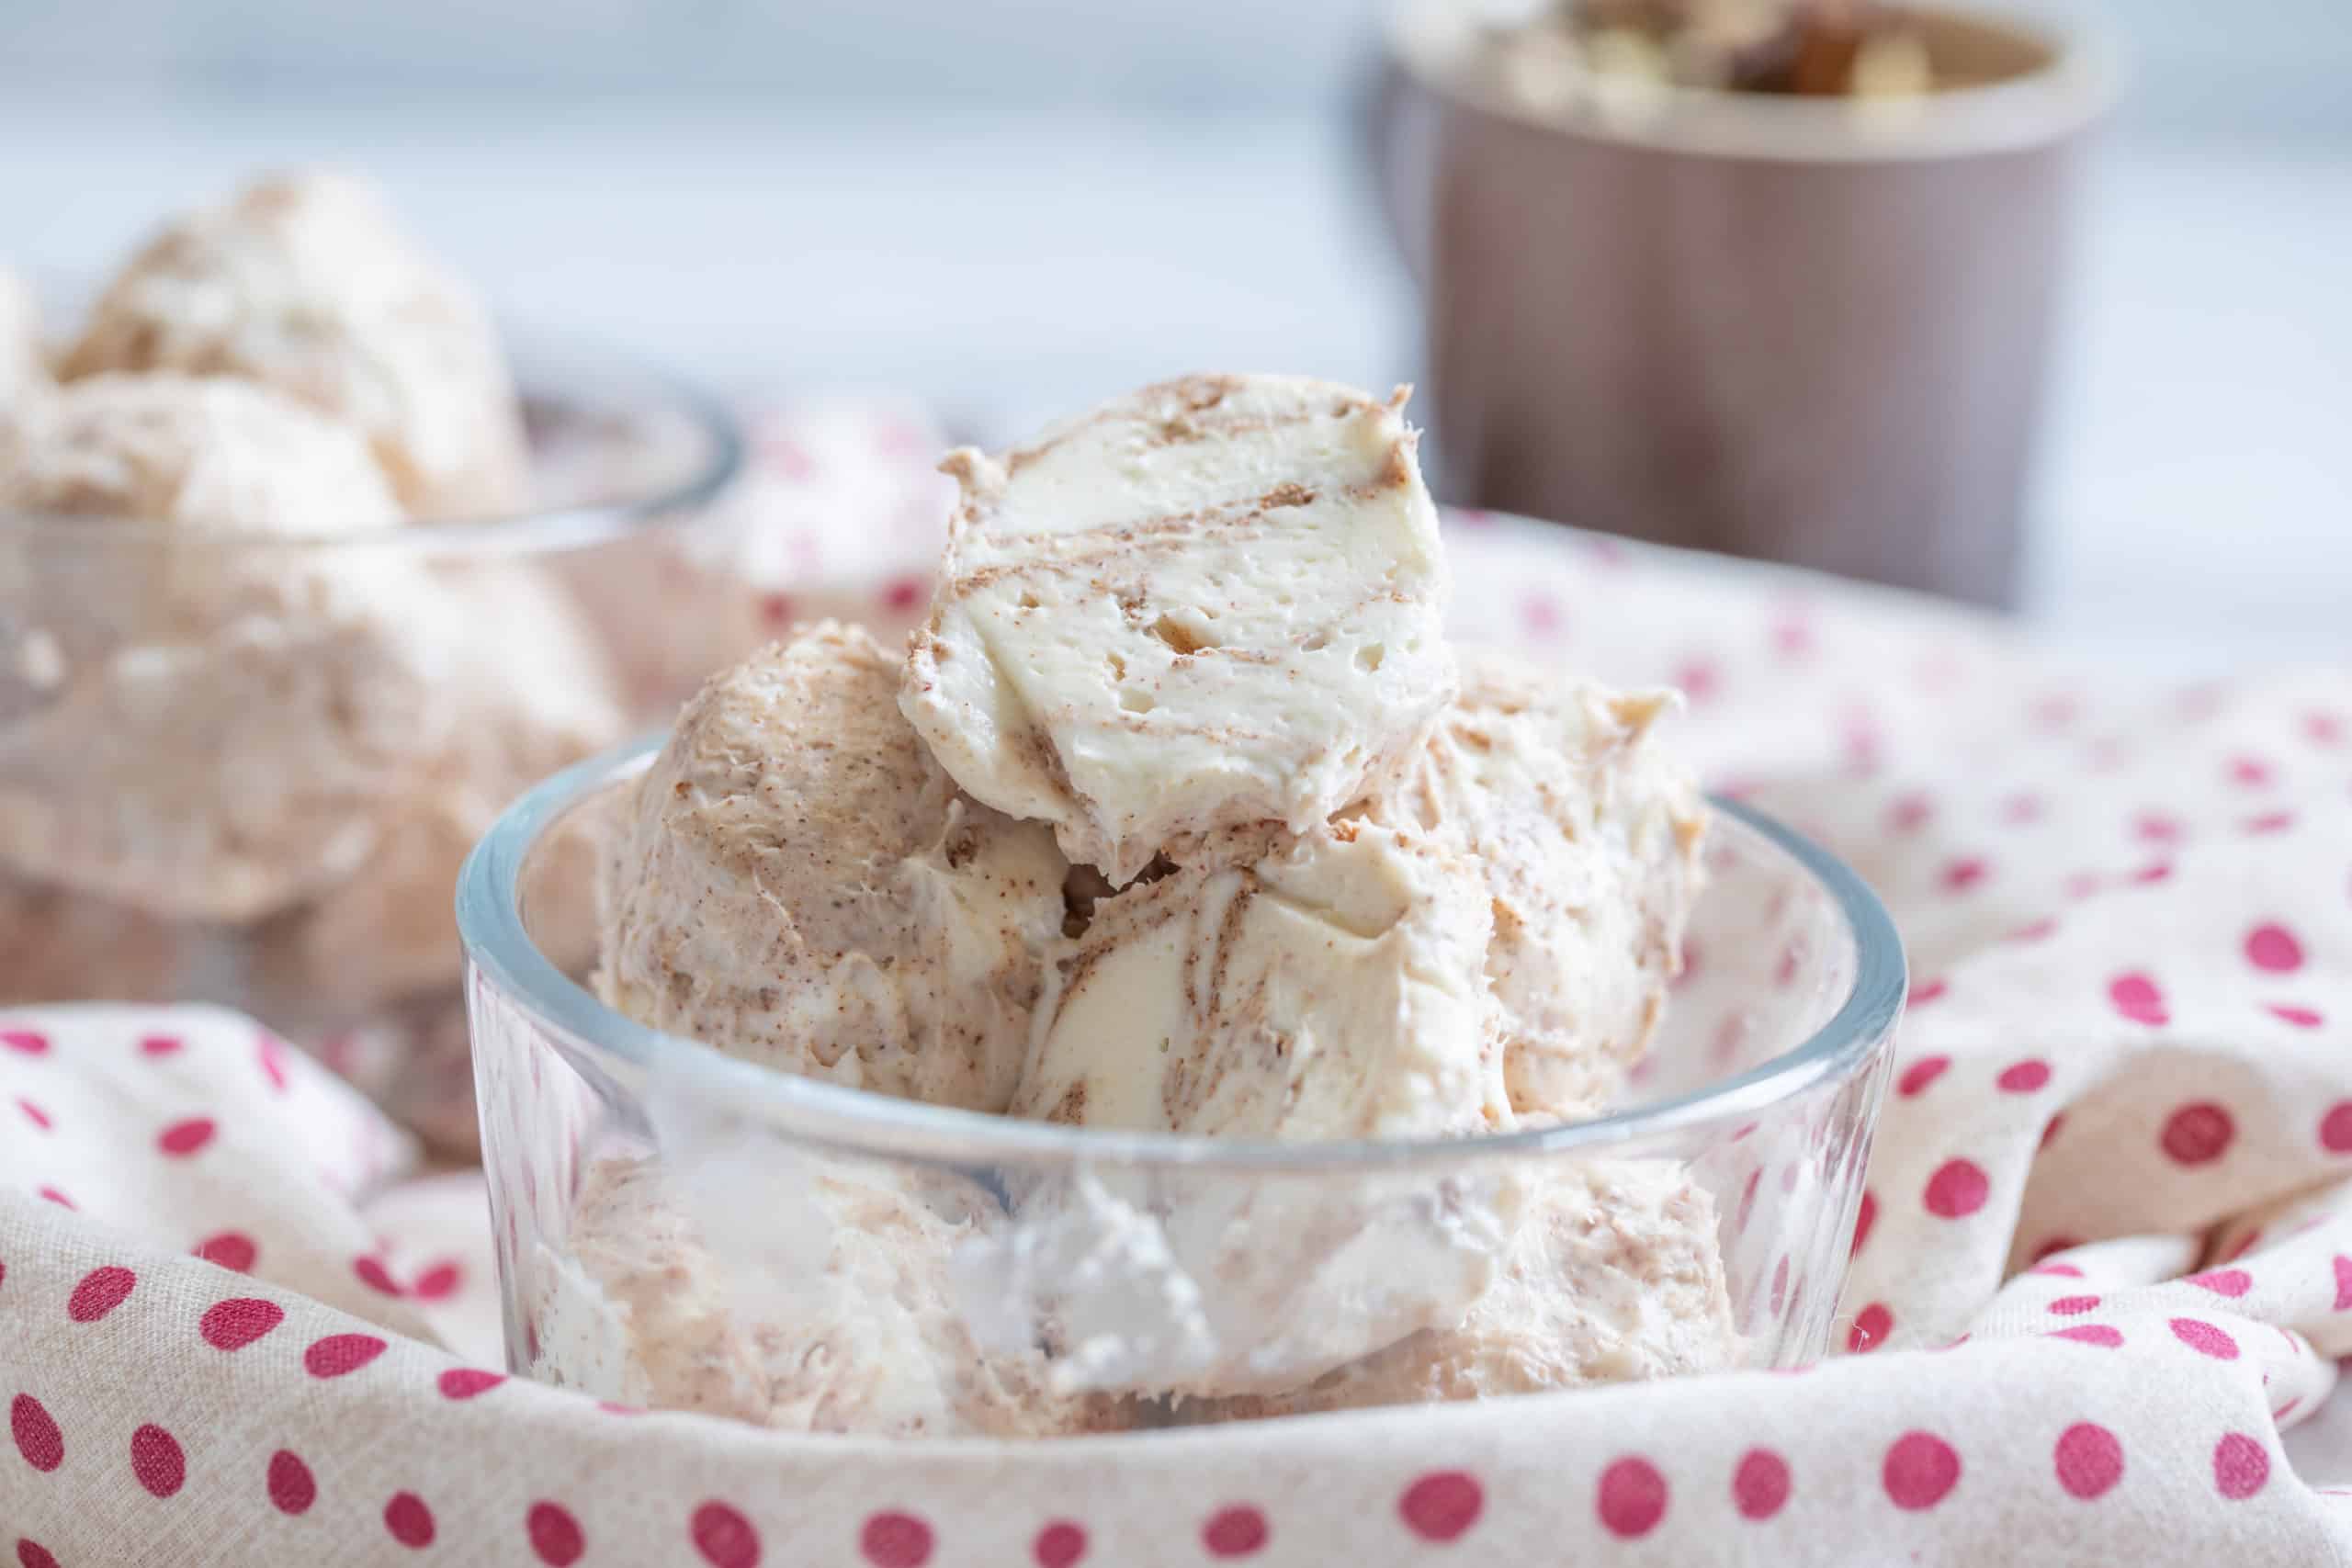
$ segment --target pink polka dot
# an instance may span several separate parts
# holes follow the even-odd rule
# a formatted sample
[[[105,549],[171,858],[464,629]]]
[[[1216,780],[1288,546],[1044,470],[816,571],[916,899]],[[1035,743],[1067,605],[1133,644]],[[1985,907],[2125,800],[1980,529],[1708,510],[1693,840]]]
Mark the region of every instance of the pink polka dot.
[[[2216,1488],[2225,1499],[2244,1500],[2261,1491],[2269,1477],[2269,1458],[2261,1443],[2245,1433],[2225,1433],[2213,1449],[2212,1466]]]
[[[2101,1298],[2097,1295],[2070,1295],[2052,1300],[2046,1308],[2052,1315],[2068,1316],[2078,1315],[2095,1310],[2100,1305]]]
[[[1939,874],[1940,885],[1946,892],[1957,894],[1973,888],[1982,883],[1990,870],[1983,858],[1971,856],[1956,859],[1945,864]]]
[[[1925,826],[1932,818],[1934,811],[1932,800],[1923,792],[1914,791],[1896,797],[1890,805],[1887,815],[1887,826],[1890,831],[1905,834],[1915,832]]]
[[[2281,1021],[2298,1028],[2313,1029],[2320,1027],[2324,1021],[2323,1015],[2316,1010],[2306,1007],[2278,1004],[2268,1004],[2266,1010]]]
[[[436,1381],[436,1387],[443,1396],[453,1401],[467,1400],[496,1387],[506,1381],[505,1375],[481,1370],[458,1367],[447,1369],[441,1372]]]
[[[885,591],[884,601],[887,607],[895,612],[903,613],[915,607],[925,595],[925,581],[919,577],[903,577],[890,583]]]
[[[1057,1520],[1047,1524],[1036,1536],[1032,1550],[1033,1560],[1038,1568],[1073,1568],[1084,1559],[1088,1547],[1088,1537],[1082,1527],[1073,1521]]]
[[[304,1369],[314,1378],[330,1379],[345,1375],[372,1362],[387,1348],[386,1341],[371,1335],[348,1333],[322,1337],[307,1348],[303,1355]]]
[[[2132,972],[2116,976],[2109,985],[2109,996],[2117,1011],[2130,1021],[2150,1025],[2162,1025],[2169,1021],[2161,992],[2154,981],[2143,973]]]
[[[1989,1193],[1989,1180],[1983,1169],[1965,1158],[1954,1158],[1935,1170],[1925,1190],[1924,1201],[1928,1213],[1951,1220],[1969,1216],[1982,1208]]]
[[[2165,861],[2156,861],[2142,866],[2131,874],[2130,880],[2136,885],[2148,886],[2163,883],[2171,877],[2173,871],[2171,863]]]
[[[55,1187],[44,1185],[37,1189],[37,1196],[43,1200],[73,1211],[77,1207],[66,1194]]]
[[[1602,1473],[1599,1482],[1596,1508],[1602,1526],[1620,1539],[1636,1539],[1648,1533],[1662,1520],[1668,1504],[1668,1488],[1666,1479],[1649,1461],[1637,1456],[1629,1456],[1612,1462]]]
[[[2037,1148],[2046,1149],[2058,1136],[2066,1120],[2063,1111],[2052,1115],[2043,1128]]]
[[[169,1034],[154,1034],[142,1037],[139,1042],[138,1048],[141,1055],[153,1059],[176,1055],[186,1047],[182,1037]]]
[[[167,1498],[178,1493],[186,1480],[186,1464],[183,1450],[172,1434],[159,1426],[145,1424],[137,1428],[130,1438],[130,1454],[134,1476],[144,1489],[157,1498]]]
[[[136,1282],[136,1276],[130,1269],[118,1266],[106,1266],[90,1271],[78,1282],[68,1300],[66,1315],[76,1324],[88,1324],[103,1318],[130,1296]]]
[[[789,626],[795,619],[795,604],[790,596],[781,592],[768,592],[758,600],[758,616],[764,626],[773,630],[779,630]]]
[[[306,1463],[290,1450],[279,1450],[273,1454],[267,1465],[266,1479],[266,1493],[271,1503],[282,1513],[298,1517],[306,1512],[315,1501],[317,1490],[313,1476]]]
[[[1921,1058],[1906,1066],[1897,1079],[1896,1087],[1898,1094],[1905,1098],[1915,1098],[1928,1088],[1949,1068],[1951,1062],[1948,1056],[1938,1055]]]
[[[2044,918],[2017,928],[2007,934],[2007,940],[2019,943],[2030,943],[2045,940],[2056,931],[2058,923],[2054,918]]]
[[[2044,804],[2039,796],[2030,793],[2020,793],[2007,797],[1999,807],[2001,819],[2010,825],[2021,826],[2040,819],[2044,813]]]
[[[2037,728],[2046,730],[2063,728],[2074,722],[2080,713],[2080,699],[2072,694],[2052,693],[2036,697],[2030,709],[2031,719]]]
[[[2170,845],[2178,843],[2184,836],[2184,829],[2177,819],[2161,812],[2144,812],[2136,818],[2132,825],[2133,836],[2141,841],[2153,844]]]
[[[156,1145],[168,1157],[187,1157],[202,1150],[213,1138],[217,1130],[214,1120],[205,1117],[195,1117],[173,1123],[157,1135]]]
[[[1877,1212],[1877,1203],[1873,1195],[1866,1189],[1862,1193],[1849,1252],[1849,1258],[1858,1254],[1867,1240],[1874,1224]]]
[[[19,1568],[60,1568],[57,1559],[40,1544],[27,1538],[18,1538],[16,1546],[16,1553]]]
[[[2279,810],[2253,815],[2242,819],[2239,825],[2242,831],[2249,835],[2267,835],[2287,831],[2294,826],[2296,816],[2292,811]]]
[[[2341,744],[2346,736],[2347,727],[2345,719],[2335,714],[2323,711],[2314,711],[2305,715],[2301,722],[2304,737],[2316,746],[2332,747]]]
[[[461,1265],[454,1261],[445,1260],[431,1266],[418,1275],[410,1289],[413,1295],[422,1300],[434,1301],[445,1299],[455,1293],[462,1281]]]
[[[740,1512],[724,1504],[713,1501],[700,1505],[690,1518],[689,1536],[698,1553],[715,1568],[755,1568],[762,1556],[762,1545],[756,1530]]]
[[[1891,1333],[1893,1323],[1891,1311],[1884,1303],[1873,1303],[1863,1307],[1858,1314],[1848,1336],[1847,1348],[1849,1353],[1865,1352],[1883,1344]]]
[[[537,1558],[552,1568],[568,1568],[581,1558],[585,1549],[585,1538],[575,1519],[567,1510],[551,1501],[534,1502],[526,1517],[526,1535]]]
[[[2195,1102],[2177,1109],[2164,1126],[2160,1141],[2164,1152],[2177,1163],[2186,1166],[2202,1165],[2217,1160],[2226,1153],[2234,1136],[2234,1122],[2226,1109],[2213,1102]]]
[[[2233,1360],[2239,1358],[2240,1348],[2233,1337],[2213,1325],[2197,1319],[2173,1318],[2168,1325],[2176,1339],[2199,1353],[2217,1359]]]
[[[435,1525],[433,1514],[425,1503],[414,1493],[398,1492],[388,1501],[383,1511],[383,1521],[388,1533],[399,1543],[413,1550],[420,1550],[431,1544],[435,1535]]]
[[[2241,756],[2232,760],[2228,766],[2228,775],[2232,782],[2242,787],[2254,788],[2267,787],[2273,783],[2274,774],[2268,763],[2261,759],[2250,756]]]
[[[1814,630],[1804,610],[1792,610],[1785,613],[1771,625],[1769,635],[1774,650],[1784,659],[1792,660],[1804,658],[1812,652],[1816,644]]]
[[[283,1321],[285,1314],[274,1302],[257,1298],[230,1298],[216,1303],[206,1310],[199,1320],[199,1336],[209,1345],[226,1353],[239,1350],[275,1330]]]
[[[2030,1270],[2033,1275],[2080,1279],[2084,1277],[2080,1269],[2071,1264],[2055,1263],[2035,1265]]]
[[[2352,1310],[2352,1258],[2337,1254],[2332,1261],[2335,1288],[2334,1310],[2340,1311]]]
[[[1949,1444],[1927,1432],[1915,1430],[1902,1436],[1888,1449],[1883,1466],[1882,1483],[1891,1501],[1906,1511],[1921,1511],[1934,1506],[1951,1492],[1961,1476],[1962,1459]]]
[[[1677,671],[1670,682],[1682,690],[1692,705],[1707,703],[1716,694],[1720,684],[1720,669],[1711,660],[1700,659],[1687,661]]]
[[[43,1131],[52,1130],[53,1122],[48,1113],[31,1100],[19,1097],[15,1102],[21,1112],[37,1128]]]
[[[289,1081],[285,1065],[285,1045],[277,1036],[265,1030],[257,1037],[256,1049],[258,1064],[265,1077],[276,1092],[283,1093],[288,1089]]]
[[[2244,944],[2246,959],[2257,968],[2271,973],[2290,973],[2301,967],[2304,961],[2304,953],[2301,943],[2291,931],[2274,922],[2256,927],[2248,933]]]
[[[2102,1325],[2079,1325],[2053,1331],[2047,1337],[2112,1348],[2123,1345],[2123,1335],[2112,1326]]]
[[[62,1431],[40,1402],[28,1393],[18,1393],[12,1402],[10,1411],[10,1432],[19,1453],[33,1469],[43,1473],[53,1472],[62,1463],[63,1449]]]
[[[1426,1473],[1409,1485],[1399,1499],[1398,1512],[1408,1529],[1420,1539],[1440,1542],[1455,1540],[1470,1529],[1483,1512],[1483,1490],[1476,1479],[1461,1471],[1444,1471]]]
[[[248,1236],[237,1232],[221,1232],[200,1241],[194,1250],[194,1255],[216,1265],[238,1272],[250,1272],[257,1256],[257,1247]]]
[[[2251,1276],[2243,1269],[2231,1269],[2197,1274],[2187,1278],[2185,1282],[2224,1297],[2234,1299],[2245,1296],[2252,1287]]]
[[[2039,1060],[2030,1059],[2017,1063],[2003,1070],[1996,1078],[1996,1085],[2002,1091],[2013,1093],[2030,1093],[2042,1088],[2051,1080],[2051,1069],[2047,1064]]]
[[[1745,1231],[1751,1216],[1763,1175],[1762,1168],[1751,1171],[1744,1185],[1735,1217],[1735,1230]]]
[[[1785,1304],[1790,1270],[1789,1259],[1784,1254],[1777,1260],[1770,1281],[1769,1306],[1770,1312],[1776,1318],[1782,1313]]]
[[[1784,1459],[1769,1449],[1753,1448],[1745,1452],[1735,1472],[1732,1485],[1733,1497],[1738,1512],[1748,1520],[1759,1521],[1770,1518],[1781,1509],[1791,1494],[1791,1472]]]
[[[922,1568],[933,1553],[934,1543],[932,1528],[922,1518],[904,1512],[889,1511],[869,1516],[860,1533],[862,1556],[875,1568]]]
[[[39,1055],[47,1054],[51,1049],[49,1038],[40,1032],[19,1030],[0,1030],[0,1044],[21,1055]]]
[[[1263,1513],[1256,1507],[1245,1505],[1223,1508],[1207,1521],[1202,1530],[1203,1544],[1211,1556],[1234,1559],[1253,1554],[1266,1545],[1271,1532]]]
[[[372,1290],[388,1296],[398,1297],[403,1293],[399,1284],[394,1280],[381,1259],[369,1256],[363,1256],[354,1260],[353,1271],[359,1280]]]
[[[2053,1471],[2062,1488],[2079,1500],[2093,1500],[2109,1491],[2120,1480],[2124,1467],[2121,1445],[2113,1433],[2102,1426],[2086,1422],[2069,1427],[2059,1436],[2052,1453]]]

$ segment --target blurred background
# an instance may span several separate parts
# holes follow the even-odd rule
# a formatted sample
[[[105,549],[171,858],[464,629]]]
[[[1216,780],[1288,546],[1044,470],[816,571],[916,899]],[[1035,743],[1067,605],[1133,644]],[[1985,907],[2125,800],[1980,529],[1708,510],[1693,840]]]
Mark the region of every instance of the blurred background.
[[[625,342],[741,391],[872,387],[920,393],[959,432],[998,437],[1139,380],[1193,368],[1284,368],[1376,386],[1419,375],[1424,355],[1415,294],[1364,177],[1354,109],[1376,56],[1380,15],[1370,0],[1195,0],[1183,6],[1105,6],[1071,0],[871,0],[835,6],[711,0],[413,0],[399,7],[321,6],[303,0],[83,0],[72,6],[0,6],[0,197],[11,216],[0,252],[40,276],[96,274],[156,219],[265,164],[322,159],[360,164],[388,184],[413,226],[518,318]],[[2048,410],[2031,475],[2023,609],[2074,641],[2186,669],[2345,653],[2352,630],[2352,8],[2340,0],[2117,0],[2100,14],[2130,57],[2128,89],[2090,166]]]

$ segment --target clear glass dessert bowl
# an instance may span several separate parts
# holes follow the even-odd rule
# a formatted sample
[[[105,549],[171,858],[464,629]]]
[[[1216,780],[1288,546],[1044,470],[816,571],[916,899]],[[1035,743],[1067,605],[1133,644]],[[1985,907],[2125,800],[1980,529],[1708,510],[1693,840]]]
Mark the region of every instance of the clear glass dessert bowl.
[[[1902,946],[1879,901],[1849,870],[1792,832],[1736,802],[1718,801],[1681,980],[1620,1102],[1594,1120],[1481,1137],[1377,1142],[1261,1143],[1073,1127],[933,1107],[783,1074],[632,1022],[586,988],[575,866],[598,821],[658,750],[647,741],[568,769],[515,803],[473,852],[458,885],[483,1148],[512,1369],[624,1404],[700,1410],[791,1429],[898,1436],[1049,1436],[1509,1393],[1742,1366],[1803,1365],[1827,1348],[1905,980]]]
[[[309,1045],[435,1142],[462,1149],[474,1136],[452,889],[464,855],[503,807],[534,782],[676,710],[675,679],[648,676],[646,628],[620,607],[707,518],[742,465],[743,439],[718,400],[629,356],[544,333],[508,335],[519,396],[531,507],[502,516],[379,523],[365,510],[307,525],[287,515],[270,534],[0,511],[0,1001],[207,1000],[237,1007]],[[187,486],[281,485],[290,461],[282,451],[197,451]]]

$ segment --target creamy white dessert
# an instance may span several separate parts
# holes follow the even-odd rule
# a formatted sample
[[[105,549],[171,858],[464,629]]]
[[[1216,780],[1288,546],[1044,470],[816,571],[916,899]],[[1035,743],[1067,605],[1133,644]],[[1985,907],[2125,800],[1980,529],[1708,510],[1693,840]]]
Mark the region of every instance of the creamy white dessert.
[[[1001,1222],[992,1198],[956,1178],[915,1179],[768,1161],[729,1165],[730,1182],[697,1202],[695,1172],[668,1173],[651,1163],[610,1157],[589,1168],[572,1218],[575,1244],[568,1259],[545,1259],[547,1286],[534,1304],[532,1326],[546,1379],[632,1404],[731,1416],[775,1429],[894,1438],[1033,1437],[1114,1429],[1128,1423],[1118,1402],[1054,1393],[1036,1351],[985,1352],[968,1329],[950,1280],[953,1255],[974,1235]],[[731,1245],[716,1257],[708,1243],[715,1229]]]
[[[237,377],[267,385],[362,432],[406,511],[421,517],[492,516],[517,510],[527,498],[527,467],[518,405],[489,315],[469,287],[402,233],[375,187],[351,176],[314,172],[281,174],[255,182],[225,205],[189,213],[166,224],[107,286],[60,367],[67,379],[109,371],[170,371]]]
[[[864,632],[826,623],[715,677],[684,711],[674,736],[639,783],[599,885],[605,936],[597,985],[610,1005],[644,1023],[722,1043],[732,1054],[797,1073],[941,1104],[1001,1111],[1012,1097],[1042,978],[1042,953],[1062,928],[1064,864],[1042,826],[1016,822],[964,797],[925,752],[894,704],[899,667]]]
[[[1216,1402],[1184,1412],[1189,1420],[1253,1418],[1384,1405],[1487,1398],[1725,1369],[1736,1362],[1740,1343],[1733,1325],[1712,1199],[1670,1161],[1594,1159],[1530,1170],[1528,1214],[1496,1280],[1453,1326],[1425,1329],[1288,1393]]]
[[[26,628],[27,643],[45,650],[0,738],[0,861],[22,874],[171,916],[245,922],[349,875],[376,847],[387,813],[450,726],[445,690],[455,637],[446,605],[422,570],[397,555],[314,547],[399,523],[401,513],[356,434],[269,389],[226,378],[103,376],[68,384],[35,403],[0,436],[0,511],[49,514],[48,535],[6,554],[6,601],[60,620]]]
[[[1510,1100],[1521,1115],[1559,1117],[1607,1101],[1654,1033],[1679,962],[1682,931],[1702,880],[1700,851],[1707,820],[1692,773],[1662,746],[1655,730],[1679,701],[1668,692],[1621,694],[1546,677],[1486,649],[1464,651],[1463,692],[1402,774],[1375,790],[1363,807],[1368,819],[1437,838],[1480,869],[1491,899],[1493,936],[1484,957],[1485,976],[1503,1015]]]
[[[1283,377],[1200,377],[1143,389],[998,457],[963,449],[946,462],[961,487],[930,617],[911,640],[900,705],[939,764],[972,796],[1012,817],[1051,824],[1066,856],[1124,886],[1176,840],[1272,821],[1304,834],[1353,799],[1419,742],[1455,687],[1453,658],[1440,629],[1448,589],[1434,507],[1419,478],[1400,395],[1384,403],[1330,383]]]

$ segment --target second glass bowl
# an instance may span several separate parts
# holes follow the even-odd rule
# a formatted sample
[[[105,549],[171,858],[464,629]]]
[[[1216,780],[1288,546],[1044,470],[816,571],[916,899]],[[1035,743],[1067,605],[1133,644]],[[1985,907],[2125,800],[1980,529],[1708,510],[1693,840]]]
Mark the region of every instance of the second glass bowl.
[[[1817,1359],[1827,1346],[1905,979],[1901,947],[1886,912],[1851,873],[1786,829],[1734,802],[1720,802],[1684,979],[1623,1104],[1592,1122],[1485,1138],[1380,1143],[1262,1144],[1063,1127],[923,1106],[782,1075],[632,1023],[584,989],[571,863],[600,813],[655,754],[650,742],[566,771],[517,803],[477,848],[459,884],[482,1133],[511,1367],[615,1402],[732,1416],[775,1427],[896,1437],[1055,1435],[1451,1398]]]

